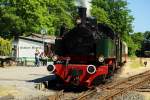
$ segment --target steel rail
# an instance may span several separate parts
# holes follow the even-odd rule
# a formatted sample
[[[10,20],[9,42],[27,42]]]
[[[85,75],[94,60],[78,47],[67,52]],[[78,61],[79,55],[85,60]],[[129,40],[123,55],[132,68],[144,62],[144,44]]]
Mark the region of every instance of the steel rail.
[[[101,100],[112,100],[113,98],[114,97],[121,94],[125,93],[129,90],[135,89],[136,88],[141,85],[142,86],[144,82],[145,85],[145,83],[150,81],[150,75],[148,76],[147,76],[141,80],[135,83],[120,89],[119,88],[117,89],[118,88],[114,89],[117,91],[114,91],[113,89],[108,92],[112,92],[108,95],[103,97],[102,96],[98,98]],[[134,81],[133,79],[132,81]],[[126,84],[125,82],[124,84]],[[106,91],[106,90],[105,89],[105,91]]]
[[[130,90],[136,88],[138,86],[143,84],[144,83],[148,82],[150,79],[150,70],[144,72],[130,77],[117,82],[108,84],[106,85],[101,85],[97,87],[103,91],[101,92],[110,92],[110,94],[105,96],[100,96],[99,99],[102,100],[112,100],[113,98],[114,97],[120,94],[122,94],[126,92],[128,90]],[[93,91],[89,91],[84,94],[83,94],[76,99],[79,100],[83,100],[89,96],[90,95],[92,95],[98,91],[95,89],[91,90]],[[120,89],[118,88],[117,90],[116,86],[117,87],[122,85],[126,85],[126,87]],[[136,82],[135,81],[134,83],[135,79],[141,79],[140,81]],[[129,82],[134,82],[132,83],[134,84],[129,84]],[[113,89],[115,88],[115,92]]]
[[[125,82],[132,80],[136,78],[140,78],[144,76],[150,75],[150,70],[143,72],[139,74],[132,76],[131,76],[128,78],[122,80],[111,85],[109,84],[106,86],[104,87],[110,89],[115,87],[116,86],[117,86]]]

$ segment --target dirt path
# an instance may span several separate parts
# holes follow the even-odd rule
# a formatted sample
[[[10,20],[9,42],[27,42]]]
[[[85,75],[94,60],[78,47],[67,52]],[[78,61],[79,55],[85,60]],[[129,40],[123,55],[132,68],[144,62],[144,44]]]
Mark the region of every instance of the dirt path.
[[[7,99],[24,100],[24,99],[29,100],[34,98],[38,98],[42,100],[44,100],[43,98],[47,96],[52,94],[53,96],[54,92],[52,91],[47,91],[37,90],[34,85],[38,83],[34,83],[38,80],[39,82],[43,79],[45,80],[46,78],[44,77],[48,77],[50,74],[46,69],[46,67],[10,67],[8,68],[0,68],[0,100],[2,99],[7,100]]]
[[[138,74],[147,70],[150,70],[150,59],[142,58],[143,59],[137,58],[135,59],[130,59],[129,58],[128,63],[126,63],[122,70],[122,71],[119,76],[119,77],[124,78]],[[148,61],[147,62],[146,68],[144,65],[144,61]]]

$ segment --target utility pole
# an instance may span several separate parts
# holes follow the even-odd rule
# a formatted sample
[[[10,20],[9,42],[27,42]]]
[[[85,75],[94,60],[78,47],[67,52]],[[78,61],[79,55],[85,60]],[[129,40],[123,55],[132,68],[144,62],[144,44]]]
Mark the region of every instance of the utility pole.
[[[43,28],[42,28],[40,32],[42,35],[43,48],[43,53],[44,51],[44,41],[45,43],[44,39],[44,35],[47,34],[47,29]]]

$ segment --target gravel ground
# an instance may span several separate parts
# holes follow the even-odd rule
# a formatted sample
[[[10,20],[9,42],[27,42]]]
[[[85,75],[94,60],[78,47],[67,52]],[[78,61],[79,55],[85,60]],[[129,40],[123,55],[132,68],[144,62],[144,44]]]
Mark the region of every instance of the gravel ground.
[[[0,80],[12,80],[21,81],[25,81],[34,80],[35,79],[44,77],[49,75],[51,74],[47,71],[46,67],[22,67],[18,66],[16,67],[12,67],[0,68]]]
[[[50,94],[51,96],[55,95],[56,91],[52,90],[39,90],[35,88],[36,84],[39,82],[41,82],[50,79],[49,75],[50,76],[54,76],[46,70],[46,67],[23,67],[19,66],[15,67],[16,66],[12,67],[0,68],[0,100],[46,100],[48,96],[51,97]],[[123,68],[119,73],[114,76],[115,80],[116,80],[128,77],[145,71],[148,70],[150,70],[150,61],[149,59],[143,59],[142,64],[145,60],[149,61],[148,62],[147,68],[142,65],[140,67],[134,68],[130,67],[133,65],[133,62],[131,59]],[[145,99],[141,93],[132,91],[133,92],[129,92],[127,95],[123,96],[120,96],[115,99],[120,100],[143,100]],[[137,59],[133,61],[135,62],[139,63],[140,61],[141,60]],[[92,98],[91,100],[96,100],[96,98]],[[67,93],[69,94],[67,95],[73,95],[71,94]],[[50,98],[50,99],[51,100],[53,98]],[[136,64],[138,65],[140,64]]]
[[[150,70],[150,59],[146,58],[148,59],[144,58],[140,59],[141,58],[137,58],[133,60],[129,60],[128,63],[126,63],[124,67],[123,66],[122,70],[118,76],[118,78],[127,78],[127,77],[135,75],[141,73],[145,71]],[[145,62],[143,61],[147,61],[147,66],[145,67],[143,63]]]
[[[52,95],[56,92],[48,90],[39,90],[35,88],[36,84],[39,82],[50,79],[46,77],[49,77],[51,75],[46,69],[46,67],[24,67],[18,66],[16,67],[12,67],[0,68],[0,100],[33,100],[42,100],[46,99],[47,96]]]
[[[150,59],[141,59],[143,60],[139,59],[140,58],[136,59],[127,61],[129,62],[124,65],[126,66],[123,66],[123,68],[119,70],[119,72],[112,77],[112,81],[115,82],[115,81],[123,79],[137,74],[144,72],[148,70],[150,70]],[[118,96],[112,100],[150,100],[150,93],[146,92],[129,91],[128,91],[127,94],[120,96]],[[99,100],[99,98],[103,91],[99,91],[98,93],[90,97],[89,97],[90,99],[88,100]],[[146,68],[143,64],[144,61],[147,61],[147,65]],[[139,61],[141,60],[141,62]]]
[[[131,91],[129,91],[129,92],[122,96],[118,96],[113,99],[115,100],[145,100],[145,97],[137,92]]]
[[[149,58],[145,58],[139,59],[141,58],[137,58],[135,59],[129,59],[127,64],[125,64],[125,66],[121,69],[121,73],[120,71],[119,74],[116,75],[115,80],[120,80],[120,79],[129,77],[140,73],[144,72],[148,70],[150,70],[150,60]],[[143,93],[134,91],[129,91],[128,93],[122,96],[118,96],[113,100],[150,100],[150,93],[142,92]],[[143,63],[145,62],[143,61],[147,61],[147,66],[145,67]]]

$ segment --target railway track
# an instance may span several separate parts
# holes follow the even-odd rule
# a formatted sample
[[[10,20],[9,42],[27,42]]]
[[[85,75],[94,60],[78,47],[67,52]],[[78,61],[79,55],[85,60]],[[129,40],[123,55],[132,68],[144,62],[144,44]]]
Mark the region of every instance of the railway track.
[[[138,88],[143,85],[149,82],[150,80],[150,70],[148,71],[146,71],[142,73],[135,75],[125,79],[118,81],[106,84],[107,85],[101,85],[96,88],[81,95],[76,99],[78,100],[82,100],[89,99],[93,98],[93,97],[97,99],[98,100],[111,100],[115,97],[119,95],[125,94],[127,91],[136,89],[137,88]],[[95,95],[97,97],[94,97]]]

